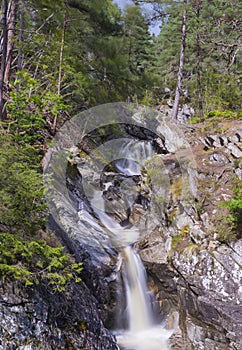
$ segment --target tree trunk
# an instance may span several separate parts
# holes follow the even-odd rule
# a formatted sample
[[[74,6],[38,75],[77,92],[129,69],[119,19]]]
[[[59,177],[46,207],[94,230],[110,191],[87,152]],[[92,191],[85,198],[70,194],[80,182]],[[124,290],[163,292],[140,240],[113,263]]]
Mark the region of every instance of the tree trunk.
[[[24,40],[24,9],[22,0],[20,0],[19,3],[19,10],[20,24],[20,28],[18,42],[19,42],[17,66],[17,71],[21,71],[22,69],[22,59],[23,61],[22,47]]]
[[[8,23],[8,33],[7,48],[7,52],[6,65],[4,79],[5,84],[8,85],[10,78],[11,65],[12,59],[12,55],[14,44],[15,27],[16,19],[16,0],[11,0],[10,7]]]
[[[59,67],[59,74],[58,79],[57,94],[59,95],[61,90],[61,86],[62,70],[63,59],[63,55],[65,40],[65,35],[67,23],[67,13],[65,10],[64,16],[62,32],[61,46],[60,49]],[[55,115],[53,122],[53,130],[54,132],[56,131],[57,117],[59,116]]]
[[[2,25],[2,55],[1,59],[0,78],[0,118],[3,120],[7,118],[4,95],[4,80],[6,68],[7,58],[7,48],[8,36],[7,19],[8,1],[6,0],[2,0],[2,21],[1,19]]]
[[[59,67],[58,85],[57,92],[57,94],[60,94],[61,86],[62,71],[63,55],[65,39],[65,34],[67,22],[67,15],[66,11],[65,11],[63,23],[62,33],[61,46],[60,50]]]
[[[201,0],[198,0],[197,9],[197,24],[198,24],[196,36],[196,43],[197,69],[197,96],[198,100],[199,116],[201,118],[203,118],[203,101],[202,97],[201,78],[201,51],[200,44],[201,40],[200,35],[200,16],[201,4]]]
[[[187,17],[187,10],[186,6],[187,4],[187,0],[184,0],[184,6],[182,22],[182,34],[180,50],[179,71],[178,69],[177,83],[175,95],[174,105],[173,107],[172,118],[173,120],[177,120],[179,105],[181,92],[182,86],[182,82],[184,66],[185,56],[186,35]]]

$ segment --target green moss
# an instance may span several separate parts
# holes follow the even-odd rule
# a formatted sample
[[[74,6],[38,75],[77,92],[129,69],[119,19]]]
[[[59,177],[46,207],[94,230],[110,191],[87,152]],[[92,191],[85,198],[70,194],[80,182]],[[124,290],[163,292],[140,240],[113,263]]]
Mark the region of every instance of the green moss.
[[[178,250],[178,248],[183,240],[183,237],[182,237],[178,235],[173,237],[172,238],[171,249],[174,250]]]
[[[207,118],[218,117],[222,120],[233,120],[241,117],[242,115],[242,110],[237,111],[237,112],[229,110],[219,111],[221,110],[213,110],[209,112],[208,113],[206,117]]]
[[[157,203],[162,203],[164,201],[164,197],[160,195],[156,196],[156,199]]]
[[[171,187],[173,197],[174,201],[180,198],[181,198],[184,185],[182,177],[179,177],[175,179],[174,180]]]
[[[195,210],[198,216],[200,217],[200,215],[204,213],[203,201],[198,201],[200,202],[195,203]]]
[[[169,213],[168,218],[168,222],[171,223],[175,220],[174,219],[178,213],[178,210],[179,209],[175,208]]]
[[[176,236],[172,237],[172,241],[171,246],[172,251],[180,251],[185,249],[190,244],[190,240],[189,236],[190,226],[188,225],[186,225],[180,229],[178,229],[178,233]]]
[[[150,184],[160,186],[168,186],[169,184],[169,180],[167,175],[163,173],[164,169],[164,164],[162,158],[158,155],[155,154],[151,159],[152,160],[147,161],[146,165],[147,177],[147,184]]]
[[[78,322],[77,326],[78,330],[82,332],[83,333],[87,332],[88,330],[88,325],[86,320],[82,320]]]

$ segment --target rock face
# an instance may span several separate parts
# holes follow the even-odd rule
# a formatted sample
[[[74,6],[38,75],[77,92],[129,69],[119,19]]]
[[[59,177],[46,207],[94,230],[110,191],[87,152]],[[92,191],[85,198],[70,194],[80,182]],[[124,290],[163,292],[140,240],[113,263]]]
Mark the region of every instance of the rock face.
[[[220,221],[222,216],[229,215],[219,206],[222,202],[231,198],[232,179],[235,174],[240,178],[241,166],[241,121],[226,123],[226,131],[222,135],[217,136],[213,130],[201,131],[192,127],[183,129],[191,148],[197,166],[189,171],[191,176],[189,185],[195,200],[189,207],[183,199],[177,201],[172,191],[169,206],[162,206],[168,218],[167,222],[161,220],[160,227],[138,244],[140,249],[140,254],[146,265],[152,281],[151,285],[157,296],[157,300],[165,300],[165,305],[169,305],[171,314],[176,310],[179,314],[179,325],[170,340],[172,350],[184,349],[189,350],[208,350],[212,349],[223,350],[242,349],[241,335],[242,329],[242,291],[241,287],[242,277],[242,243],[241,236],[242,228],[239,228],[237,236],[230,236],[230,231],[226,221]],[[224,127],[224,123],[219,124],[215,127]],[[171,290],[171,279],[175,284]],[[166,157],[172,160],[171,154]],[[179,148],[173,152],[179,153]]]
[[[7,350],[17,349],[26,350],[35,350],[40,349],[44,350],[61,349],[111,349],[115,350],[118,349],[113,338],[105,328],[100,318],[96,299],[90,295],[90,291],[83,283],[78,286],[71,285],[65,293],[53,293],[44,286],[33,289],[27,290],[16,283],[1,286],[1,303],[0,307],[1,325],[0,332],[1,336],[0,341],[0,350]]]
[[[113,279],[112,274],[113,269],[110,255],[103,250],[96,251],[95,246],[91,249],[72,236],[69,236],[51,219],[49,225],[76,260],[83,262],[83,268],[82,281],[77,284],[73,283],[63,292],[54,292],[49,286],[44,283],[34,287],[27,288],[17,282],[11,283],[0,283],[0,350],[28,350],[79,349],[88,350],[93,349],[102,350],[106,349],[119,350],[114,337],[104,324],[108,324],[108,314],[107,310],[112,308],[111,302],[112,298],[108,282]],[[115,258],[115,251],[111,253]]]
[[[173,257],[173,264],[180,277],[177,285],[181,308],[181,313],[180,326],[183,332],[186,336],[187,345],[187,349],[242,349],[241,339],[237,335],[242,332],[242,320],[241,303],[242,299],[241,290],[241,268],[242,256],[241,254],[242,242],[235,242],[230,246],[224,245],[220,245],[216,249],[206,250],[201,249],[183,254],[175,253]]]
[[[188,120],[195,115],[195,112],[193,108],[188,105],[184,104],[185,105],[179,106],[177,120],[178,118],[179,123],[183,124],[187,124]],[[163,105],[159,107],[159,111],[164,115],[165,115],[170,118],[172,115],[173,105],[173,101],[170,99],[169,98],[166,105]]]

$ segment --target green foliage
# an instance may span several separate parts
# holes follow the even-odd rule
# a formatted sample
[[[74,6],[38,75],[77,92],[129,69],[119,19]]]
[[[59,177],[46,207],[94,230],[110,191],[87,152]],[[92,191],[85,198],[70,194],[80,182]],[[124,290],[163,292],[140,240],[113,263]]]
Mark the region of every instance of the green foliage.
[[[242,116],[241,109],[240,111],[224,110],[226,111],[212,110],[214,111],[210,111],[207,115],[207,118],[215,117],[219,117],[222,120],[233,120],[241,117]]]
[[[45,0],[25,0],[25,6],[19,6],[17,11],[13,58],[10,100],[7,104],[8,112],[11,118],[11,129],[22,134],[18,141],[42,142],[45,136],[44,130],[53,123],[53,118],[65,108],[63,101],[72,115],[97,104],[120,101],[138,101],[148,105],[166,103],[167,99],[174,96],[179,60],[182,15],[185,1],[168,0],[152,1],[136,1],[122,12],[111,0],[92,0],[88,1],[72,0],[58,0],[54,2]],[[192,0],[187,3],[187,29],[183,88],[181,102],[190,104],[198,109],[197,79],[199,70],[201,74],[201,89],[205,114],[213,110],[231,110],[240,108],[241,54],[239,50],[240,30],[239,26],[241,4],[240,0],[228,1],[198,1]],[[139,4],[150,3],[160,20],[162,29],[158,37],[150,37],[148,15],[144,14]],[[63,59],[60,63],[60,54],[64,33]],[[17,73],[17,82],[13,84],[17,71],[24,67],[26,71]],[[24,28],[21,27],[20,9],[24,17]],[[166,96],[165,87],[171,88],[171,96]],[[200,65],[198,70],[198,47],[200,51]],[[60,96],[56,94],[60,79]]]
[[[230,0],[222,1],[208,1],[210,0],[198,1],[192,0],[187,2],[186,6],[187,10],[187,29],[186,38],[185,61],[183,80],[183,85],[181,103],[188,103],[193,106],[198,115],[199,104],[198,101],[198,78],[199,76],[203,105],[203,110],[205,114],[213,110],[234,110],[240,108],[241,104],[241,93],[240,89],[241,71],[240,26],[241,1],[234,0],[232,5]],[[154,44],[152,49],[153,57],[149,65],[149,70],[156,75],[156,87],[159,87],[161,91],[166,87],[170,88],[171,92],[171,98],[174,97],[179,60],[181,29],[181,20],[184,1],[178,1],[167,0],[157,1],[151,1],[147,0],[155,9],[160,4],[157,14],[161,14],[161,25],[162,29],[158,37],[154,39]],[[166,103],[166,93],[162,96],[161,92],[160,101]]]
[[[191,118],[190,123],[193,124],[206,121],[207,121],[208,123],[210,118],[214,118],[212,122],[210,123],[214,123],[214,126],[216,126],[218,121],[217,118],[222,121],[223,120],[233,120],[238,119],[242,117],[242,110],[235,110],[237,111],[231,110],[223,110],[225,111],[219,110],[211,110],[211,111],[204,115],[204,117],[202,118],[195,116]],[[212,124],[211,127],[213,126]]]
[[[31,233],[42,227],[45,223],[46,211],[46,206],[43,202],[43,188],[42,177],[38,170],[38,156],[35,149],[29,145],[23,146],[19,146],[12,140],[11,136],[1,132],[0,135],[0,151],[1,155],[0,160],[0,231],[11,231],[19,230],[26,233]]]
[[[17,73],[18,79],[16,80],[12,90],[10,93],[10,99],[7,105],[7,109],[10,119],[9,124],[9,128],[15,135],[15,139],[21,144],[27,143],[32,144],[43,141],[43,132],[46,128],[46,119],[53,120],[54,117],[60,113],[60,111],[66,108],[62,101],[62,97],[49,91],[43,95],[42,93],[39,84],[36,80],[32,78],[28,72],[23,70]]]
[[[70,281],[80,282],[81,280],[79,275],[82,269],[81,264],[72,260],[70,256],[64,253],[64,247],[53,247],[49,245],[45,241],[37,239],[38,230],[45,227],[47,214],[44,196],[43,180],[40,171],[39,163],[40,159],[36,147],[36,139],[34,139],[35,146],[28,143],[34,140],[27,138],[20,140],[22,131],[15,129],[10,133],[3,129],[0,131],[0,151],[1,155],[0,160],[0,279],[9,280],[17,279],[27,286],[40,283],[42,281],[46,282],[53,290],[58,291],[64,290]],[[46,97],[50,101],[52,101],[51,95]]]
[[[16,279],[21,281],[27,286],[40,283],[40,281],[45,280],[56,290],[60,291],[64,289],[70,281],[80,282],[81,280],[79,275],[82,270],[82,263],[74,263],[69,255],[63,253],[64,247],[51,247],[46,242],[39,240],[24,240],[15,235],[7,233],[0,233],[0,278],[9,280]]]
[[[165,196],[159,195],[155,197],[157,198],[156,199],[157,203],[161,203],[164,202],[165,198],[163,197]]]
[[[231,215],[228,219],[232,224],[235,231],[240,235],[241,235],[242,229],[242,180],[237,179],[234,181],[235,183],[233,190],[233,198],[223,204],[229,211]]]
[[[233,73],[227,72],[226,69],[220,71],[216,71],[215,68],[209,68],[204,73],[203,78],[204,94],[204,109],[206,113],[208,113],[213,110],[218,110],[223,111],[236,109],[241,108],[241,93],[239,83],[240,77],[237,72]]]
[[[153,54],[148,51],[151,45],[151,37],[148,31],[148,24],[138,5],[130,6],[123,14],[111,0],[93,0],[86,2],[74,0],[68,0],[65,7],[62,0],[55,4],[31,0],[29,11],[25,14],[30,32],[29,38],[24,43],[22,49],[26,57],[32,57],[30,66],[27,62],[28,70],[39,83],[46,94],[49,90],[55,93],[57,86],[64,15],[66,14],[67,21],[63,55],[61,85],[61,94],[64,98],[72,113],[80,112],[80,110],[102,103],[140,99],[144,98],[146,91],[151,89],[154,82],[153,76],[148,69]],[[36,32],[36,27],[41,29]]]
[[[181,243],[182,243],[184,238],[178,235],[177,235],[173,237],[172,236],[171,248],[173,251],[177,251],[179,248],[180,246],[181,248]]]
[[[233,191],[233,196],[231,200],[222,203],[220,207],[220,211],[217,217],[216,221],[216,225],[217,239],[221,242],[226,243],[233,240],[242,238],[242,181],[237,178],[233,180],[234,184]]]

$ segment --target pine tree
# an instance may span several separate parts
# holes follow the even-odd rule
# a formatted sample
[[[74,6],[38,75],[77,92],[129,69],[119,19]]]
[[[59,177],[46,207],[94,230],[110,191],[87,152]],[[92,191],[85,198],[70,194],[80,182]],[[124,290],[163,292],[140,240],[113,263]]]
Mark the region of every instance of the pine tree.
[[[180,100],[180,98],[182,90],[182,81],[184,72],[185,54],[186,41],[187,29],[187,10],[186,6],[187,4],[187,0],[183,0],[184,6],[182,18],[181,41],[180,46],[180,50],[179,65],[177,78],[177,82],[173,108],[172,117],[173,119],[177,119],[178,112]]]
[[[5,119],[7,118],[5,105],[6,101],[4,95],[4,85],[5,81],[4,81],[7,64],[7,58],[8,38],[8,21],[7,17],[8,5],[8,1],[6,0],[2,0],[1,15],[2,33],[1,40],[2,38],[1,57],[0,80],[0,117],[1,119]]]
[[[187,2],[186,51],[183,72],[183,87],[180,93],[185,93],[181,101],[182,103],[187,102],[191,103],[201,118],[212,109],[240,108],[240,94],[238,84],[240,78],[241,62],[240,37],[241,13],[241,2],[237,0],[231,1],[228,0],[224,1],[192,0]],[[161,31],[158,37],[154,41],[154,54],[155,58],[154,63],[157,79],[160,75],[160,80],[159,84],[161,91],[165,87],[170,88],[174,96],[179,64],[180,41],[182,1],[163,0],[155,1],[146,0],[153,5],[153,9],[158,11],[155,13],[160,16],[161,26]]]
[[[125,38],[125,54],[127,55],[128,59],[129,74],[134,82],[133,91],[129,91],[131,95],[136,95],[140,98],[146,90],[151,88],[153,82],[152,77],[148,69],[151,64],[152,58],[150,50],[152,43],[150,34],[148,30],[148,24],[147,20],[143,14],[141,8],[137,5],[126,8],[123,19],[124,32],[123,34]]]

